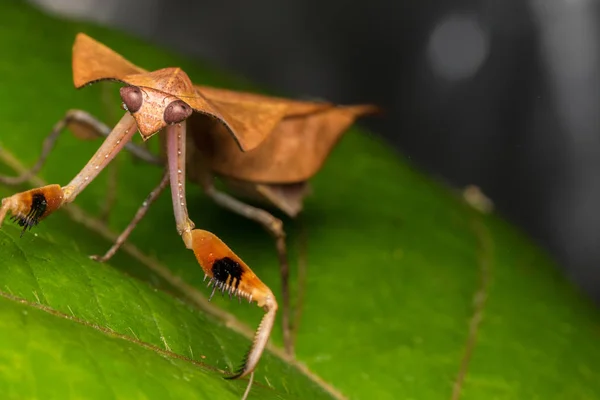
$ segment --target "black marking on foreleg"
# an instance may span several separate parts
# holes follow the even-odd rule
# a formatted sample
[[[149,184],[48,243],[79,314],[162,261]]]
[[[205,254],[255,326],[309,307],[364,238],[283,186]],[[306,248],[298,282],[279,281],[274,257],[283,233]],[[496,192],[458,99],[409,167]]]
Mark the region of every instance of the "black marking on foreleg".
[[[211,270],[212,276],[207,285],[209,288],[213,284],[213,289],[208,301],[212,299],[216,291],[220,291],[223,297],[228,292],[230,300],[234,296],[238,296],[240,303],[242,297],[247,298],[251,303],[252,295],[243,291],[239,287],[244,273],[244,269],[239,263],[228,257],[224,257],[213,262]]]
[[[20,236],[22,237],[26,230],[31,228],[39,223],[40,219],[46,211],[47,207],[47,201],[43,193],[35,193],[32,197],[31,206],[30,211],[25,215],[16,215],[12,217],[12,220],[17,222],[19,226],[23,227],[23,229]]]
[[[225,257],[214,261],[212,267],[212,271],[214,279],[225,285],[233,287],[237,289],[241,281],[243,273],[242,267],[239,263],[228,257]]]

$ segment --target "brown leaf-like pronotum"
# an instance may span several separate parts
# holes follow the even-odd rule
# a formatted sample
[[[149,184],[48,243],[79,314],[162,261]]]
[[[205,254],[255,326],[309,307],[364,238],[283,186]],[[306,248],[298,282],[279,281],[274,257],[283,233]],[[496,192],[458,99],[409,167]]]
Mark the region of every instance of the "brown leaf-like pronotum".
[[[306,102],[193,85],[186,73],[178,68],[166,68],[150,72],[136,66],[112,50],[83,34],[78,34],[73,47],[73,80],[77,88],[102,80],[110,80],[122,83],[120,94],[126,112],[118,124],[111,129],[83,110],[70,110],[46,139],[40,159],[30,171],[17,178],[0,177],[0,182],[11,184],[21,183],[39,170],[61,131],[67,128],[80,137],[105,137],[104,142],[86,166],[65,186],[52,185],[34,189],[3,199],[0,209],[0,225],[8,212],[26,230],[65,204],[71,202],[95,178],[120,150],[125,148],[138,158],[165,168],[165,174],[159,185],[152,191],[131,222],[108,252],[96,260],[104,261],[112,257],[160,193],[170,184],[176,225],[187,248],[192,250],[215,290],[219,290],[257,303],[266,312],[244,364],[234,379],[253,372],[268,340],[278,307],[272,292],[224,243],[211,233],[196,229],[188,216],[185,192],[186,178],[201,185],[208,196],[221,206],[262,224],[275,237],[282,275],[284,340],[287,351],[291,352],[289,315],[288,266],[284,232],[282,222],[264,210],[248,205],[228,194],[217,190],[213,184],[213,175],[218,175],[233,192],[261,200],[294,217],[301,211],[303,200],[308,192],[308,181],[322,166],[325,160],[346,129],[361,115],[375,112],[376,108],[368,105],[340,106],[323,102]],[[143,147],[129,141],[138,130],[145,141],[159,132],[164,156],[156,156]]]

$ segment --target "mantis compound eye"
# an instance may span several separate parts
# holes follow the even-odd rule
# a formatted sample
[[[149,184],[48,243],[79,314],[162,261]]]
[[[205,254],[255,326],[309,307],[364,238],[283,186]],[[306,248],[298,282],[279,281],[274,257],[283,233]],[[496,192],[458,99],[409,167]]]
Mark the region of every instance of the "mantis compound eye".
[[[133,86],[125,86],[120,89],[120,95],[125,106],[127,111],[133,114],[138,111],[141,107],[143,102],[143,96],[141,91],[139,87]]]
[[[178,123],[186,119],[191,115],[193,111],[190,106],[181,100],[175,100],[168,105],[165,109],[163,119],[168,124],[173,124]]]

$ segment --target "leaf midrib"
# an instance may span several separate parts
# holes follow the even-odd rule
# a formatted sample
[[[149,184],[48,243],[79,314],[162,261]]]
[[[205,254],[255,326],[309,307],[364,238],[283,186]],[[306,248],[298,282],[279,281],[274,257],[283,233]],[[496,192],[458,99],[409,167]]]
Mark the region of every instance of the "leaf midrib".
[[[95,324],[81,318],[63,313],[47,305],[40,303],[35,303],[28,300],[0,290],[0,297],[47,313],[56,317],[68,320],[98,331],[110,337],[120,339],[157,353],[167,358],[181,360],[202,368],[221,374],[225,374],[225,371],[205,363],[191,359],[183,355],[164,349],[152,344],[115,331],[111,328]],[[277,390],[259,382],[255,382],[254,384],[268,389],[277,392]]]
[[[173,275],[171,271],[155,259],[147,255],[134,245],[126,241],[121,247],[123,251],[137,260],[150,270],[156,273],[164,279],[184,296],[192,306],[216,318],[224,323],[226,327],[250,340],[254,338],[254,330],[228,312],[208,302],[207,298],[194,287],[186,283],[181,277]],[[90,327],[97,327],[101,332],[130,341],[147,348],[156,350],[161,354],[168,356],[173,355],[177,358],[191,361],[194,365],[205,366],[204,364],[175,353],[164,350],[154,345],[135,339],[130,336],[116,332],[109,328],[102,327],[63,313],[43,304],[31,302],[13,295],[0,291],[0,296],[25,304],[30,305],[57,316],[62,316]],[[348,399],[337,388],[313,372],[303,363],[287,355],[282,348],[273,344],[270,340],[266,347],[273,354],[296,369],[334,398],[338,400],[344,400]],[[118,236],[99,220],[89,215],[80,207],[72,203],[67,205],[61,210],[72,220],[111,242],[115,241]],[[20,175],[28,170],[20,160],[0,145],[0,161]],[[38,176],[34,176],[26,180],[28,184],[35,187],[46,186],[48,183]],[[208,369],[224,372],[213,367]]]

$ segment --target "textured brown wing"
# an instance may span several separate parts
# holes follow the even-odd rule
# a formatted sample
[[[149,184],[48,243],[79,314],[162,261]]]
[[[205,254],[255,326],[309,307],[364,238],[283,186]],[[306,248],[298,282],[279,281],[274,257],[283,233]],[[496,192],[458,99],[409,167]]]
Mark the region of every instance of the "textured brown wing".
[[[254,149],[263,143],[281,122],[284,118],[294,115],[303,115],[330,108],[332,104],[321,102],[304,102],[256,94],[203,86],[196,86],[198,92],[202,94],[221,111],[225,118],[243,138],[244,142],[242,148],[246,151]]]
[[[350,125],[360,116],[378,111],[375,107],[367,105],[347,106],[336,106],[326,103],[326,108],[322,105],[302,114],[294,113],[281,119],[272,132],[259,147],[244,153],[240,152],[232,138],[220,126],[205,118],[192,118],[188,121],[190,133],[194,135],[194,142],[199,153],[212,170],[220,174],[237,179],[260,183],[287,183],[298,182],[310,179],[322,166],[325,160],[337,142]]]

